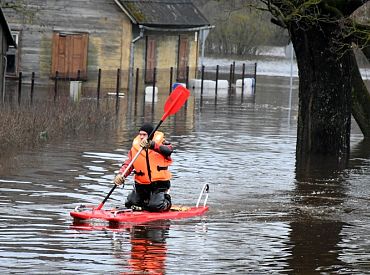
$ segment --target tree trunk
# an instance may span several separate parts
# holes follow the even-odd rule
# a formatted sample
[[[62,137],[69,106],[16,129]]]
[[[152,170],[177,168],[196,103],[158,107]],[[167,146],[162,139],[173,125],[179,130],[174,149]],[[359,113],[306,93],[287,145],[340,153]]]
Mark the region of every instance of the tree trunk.
[[[358,66],[354,57],[353,58],[353,63],[352,68],[353,66],[352,75],[353,85],[352,100],[353,98],[352,107],[352,114],[355,119],[365,138],[370,138],[370,95],[365,84],[362,79]],[[370,58],[370,47],[363,50],[363,52],[369,61]]]
[[[351,74],[351,51],[343,50],[343,45],[332,43],[341,34],[341,27],[337,24],[322,23],[318,26],[312,23],[303,26],[299,24],[289,26],[290,36],[294,46],[296,55],[300,81],[299,90],[299,102],[296,157],[297,165],[307,166],[307,163],[319,156],[329,157],[340,165],[347,161],[349,155],[350,143],[351,115],[351,93],[352,89]]]

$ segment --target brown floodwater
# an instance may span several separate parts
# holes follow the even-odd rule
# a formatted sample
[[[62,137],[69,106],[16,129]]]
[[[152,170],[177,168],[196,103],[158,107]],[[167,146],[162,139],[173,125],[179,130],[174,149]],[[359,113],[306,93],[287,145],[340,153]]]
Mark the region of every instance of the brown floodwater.
[[[158,122],[163,113],[163,106],[167,96],[166,92],[159,94],[155,103],[139,98],[136,105],[132,97],[121,98],[116,118],[117,129],[101,132],[93,135],[67,139],[62,142],[47,144],[43,147],[7,157],[0,156],[0,273],[5,274],[312,274],[370,274],[370,144],[363,141],[357,126],[353,125],[351,146],[352,150],[348,168],[340,170],[325,162],[321,163],[314,169],[300,173],[296,172],[295,157],[297,106],[297,82],[290,91],[288,78],[274,77],[259,77],[255,96],[218,91],[217,100],[212,89],[206,90],[201,98],[199,91],[194,91],[186,106],[177,114],[168,118],[160,128],[175,147],[171,195],[175,204],[195,204],[203,184],[210,184],[209,211],[205,216],[182,220],[164,221],[141,225],[124,225],[119,229],[113,230],[100,224],[84,228],[74,226],[68,213],[80,204],[98,205],[111,188],[114,172],[118,170],[129,149],[132,138],[143,121]],[[121,205],[132,186],[132,177],[124,188],[117,188],[104,207]]]

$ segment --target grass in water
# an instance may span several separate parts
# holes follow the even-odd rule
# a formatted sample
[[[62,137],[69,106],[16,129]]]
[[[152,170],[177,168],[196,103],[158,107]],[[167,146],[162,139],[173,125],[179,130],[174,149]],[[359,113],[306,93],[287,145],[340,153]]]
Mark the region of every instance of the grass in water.
[[[37,146],[46,141],[51,140],[56,140],[70,136],[88,133],[92,133],[99,130],[109,129],[114,126],[115,110],[114,103],[109,101],[101,102],[98,109],[96,101],[92,100],[83,100],[77,104],[69,101],[63,101],[55,103],[49,102],[36,102],[31,106],[14,106],[0,105],[0,154],[11,151],[16,151]]]

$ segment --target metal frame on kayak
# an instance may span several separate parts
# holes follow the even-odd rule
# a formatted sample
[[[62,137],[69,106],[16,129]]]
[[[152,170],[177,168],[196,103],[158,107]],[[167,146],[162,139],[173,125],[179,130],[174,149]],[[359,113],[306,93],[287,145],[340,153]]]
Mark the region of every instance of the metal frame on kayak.
[[[70,214],[74,219],[75,222],[84,221],[94,219],[96,220],[107,221],[112,224],[117,223],[136,223],[134,224],[150,222],[156,220],[179,219],[188,218],[201,215],[208,211],[207,203],[209,192],[209,184],[204,184],[195,206],[188,206],[174,205],[169,211],[163,212],[135,211],[128,209],[119,209],[115,208],[110,210],[104,210],[82,205],[76,207],[75,210],[70,212]],[[201,204],[202,198],[204,203]]]

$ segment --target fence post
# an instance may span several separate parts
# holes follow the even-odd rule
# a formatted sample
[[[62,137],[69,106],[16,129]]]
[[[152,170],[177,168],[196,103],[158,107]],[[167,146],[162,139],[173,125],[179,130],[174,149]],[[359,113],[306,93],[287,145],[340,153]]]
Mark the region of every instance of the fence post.
[[[18,87],[18,104],[20,107],[21,101],[21,92],[22,86],[21,88],[22,84],[22,72],[19,72]]]
[[[201,74],[201,96],[203,96],[203,88],[204,74],[205,67],[206,66],[202,65]]]
[[[116,98],[118,101],[119,97],[120,83],[120,68],[117,69],[117,73],[116,88]]]
[[[235,61],[233,61],[232,68],[233,66],[232,76],[233,84],[235,81],[235,70],[236,64],[235,66]]]
[[[58,71],[56,71],[55,76],[54,92],[54,102],[56,102],[57,95],[58,85]]]
[[[186,78],[185,81],[187,90],[188,88],[189,84],[188,86],[189,82],[189,66],[186,66]]]
[[[170,67],[170,79],[169,94],[170,94],[172,90],[173,80],[173,67]]]
[[[153,83],[152,90],[153,88],[152,93],[152,103],[154,104],[155,97],[155,93],[156,77],[156,67],[154,67],[153,72]]]
[[[101,69],[99,68],[98,72],[98,76],[97,91],[97,100],[99,103],[100,98],[100,94],[101,82]]]
[[[245,71],[245,63],[243,63],[242,72],[242,95],[244,92],[244,85]]]
[[[230,66],[229,81],[229,89],[231,92],[231,88],[232,84],[231,86],[232,80],[232,72],[233,68],[232,67],[232,63]]]
[[[219,65],[217,65],[216,68],[216,78],[215,82],[216,80],[215,87],[215,97],[217,97],[218,87],[219,70]]]
[[[257,63],[256,61],[254,68],[255,66],[254,71],[254,94],[256,91],[256,81],[257,67]]]
[[[35,72],[32,72],[31,80],[31,84],[30,99],[30,103],[32,106],[33,102],[34,86],[35,76]]]

